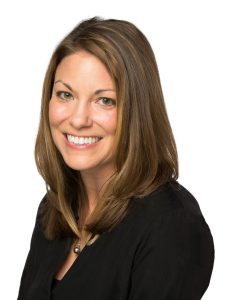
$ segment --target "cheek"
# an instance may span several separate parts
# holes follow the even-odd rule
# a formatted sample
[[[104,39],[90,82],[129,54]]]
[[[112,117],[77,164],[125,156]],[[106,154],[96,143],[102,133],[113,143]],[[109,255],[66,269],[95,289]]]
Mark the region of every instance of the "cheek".
[[[67,115],[67,111],[66,111],[65,107],[61,106],[62,105],[57,105],[52,99],[49,104],[49,120],[50,126],[57,126],[65,119]]]
[[[116,130],[117,122],[117,118],[116,111],[115,111],[104,114],[100,114],[96,116],[96,122],[101,125],[102,129],[103,127],[105,131],[111,134],[114,134]]]

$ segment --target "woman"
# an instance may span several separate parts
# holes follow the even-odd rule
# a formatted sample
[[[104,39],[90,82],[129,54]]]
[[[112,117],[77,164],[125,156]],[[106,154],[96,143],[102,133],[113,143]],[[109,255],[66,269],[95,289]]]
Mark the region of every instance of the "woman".
[[[28,300],[113,299],[117,300],[164,299],[200,299],[208,286],[213,266],[214,256],[213,239],[195,198],[178,182],[178,167],[176,147],[166,111],[157,67],[153,52],[144,35],[132,24],[125,21],[94,18],[82,22],[58,45],[51,59],[44,82],[40,123],[35,149],[36,164],[41,175],[46,182],[47,192],[40,204],[32,237],[30,249],[22,276],[18,299]]]

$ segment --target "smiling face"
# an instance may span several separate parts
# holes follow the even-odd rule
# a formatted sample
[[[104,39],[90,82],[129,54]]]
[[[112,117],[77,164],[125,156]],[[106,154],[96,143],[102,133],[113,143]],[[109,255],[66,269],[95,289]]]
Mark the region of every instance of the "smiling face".
[[[49,120],[52,137],[56,146],[62,155],[66,164],[73,169],[83,172],[91,171],[98,175],[102,176],[112,174],[114,170],[114,165],[112,157],[112,149],[114,143],[117,119],[116,94],[114,83],[103,63],[95,56],[85,51],[79,51],[63,59],[57,68],[54,81],[52,96],[49,105]]]

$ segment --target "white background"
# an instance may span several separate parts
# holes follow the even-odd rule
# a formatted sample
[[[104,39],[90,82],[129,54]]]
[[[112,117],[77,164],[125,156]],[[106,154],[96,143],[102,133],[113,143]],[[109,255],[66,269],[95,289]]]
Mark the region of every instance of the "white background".
[[[207,222],[211,229],[214,239],[216,251],[216,258],[210,285],[203,300],[225,299],[224,289],[225,247],[224,183],[225,153],[224,141],[225,61],[225,10],[222,5],[223,1],[180,0],[126,1],[78,1],[74,0],[34,1],[17,0],[1,2],[0,6],[0,60],[0,116],[1,144],[0,151],[1,181],[0,241],[1,245],[0,266],[1,299],[16,299],[18,292],[20,278],[28,251],[38,205],[45,192],[44,182],[36,170],[33,153],[39,118],[41,91],[44,74],[52,52],[60,40],[81,20],[96,15],[108,18],[124,19],[132,22],[138,26],[148,38],[156,55],[169,116],[176,140],[179,153],[180,169],[180,183],[190,190],[197,199]]]

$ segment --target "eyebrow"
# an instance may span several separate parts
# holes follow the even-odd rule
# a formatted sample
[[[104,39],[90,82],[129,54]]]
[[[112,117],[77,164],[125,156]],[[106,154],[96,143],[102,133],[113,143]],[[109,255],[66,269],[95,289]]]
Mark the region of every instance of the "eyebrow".
[[[69,84],[66,83],[61,80],[58,80],[54,82],[54,84],[59,83],[59,82],[63,84],[65,86],[72,92],[74,92],[72,88]],[[95,95],[97,95],[103,92],[110,91],[114,91],[116,90],[112,89],[108,88],[110,89],[99,89],[94,92]]]

